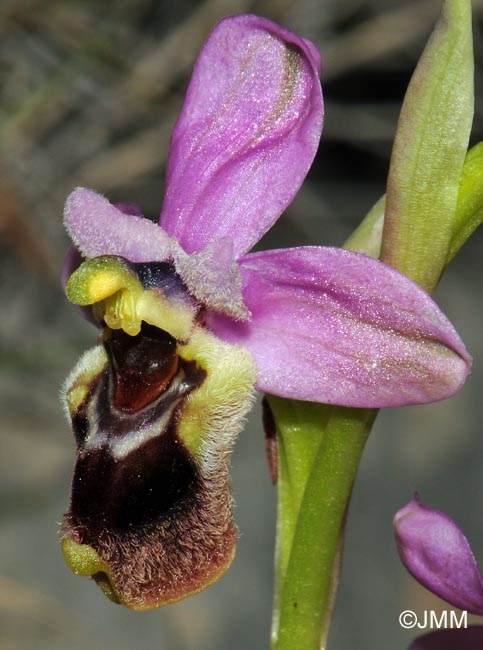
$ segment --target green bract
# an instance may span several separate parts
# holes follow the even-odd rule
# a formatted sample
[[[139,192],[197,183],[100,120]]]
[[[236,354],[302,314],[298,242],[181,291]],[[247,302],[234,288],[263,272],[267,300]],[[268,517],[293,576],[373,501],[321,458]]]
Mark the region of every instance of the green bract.
[[[381,259],[409,276],[430,292],[434,290],[446,263],[454,228],[460,180],[468,145],[473,113],[473,67],[471,5],[468,0],[446,0],[441,16],[410,82],[401,111],[393,149],[387,187],[386,211],[381,254]]]
[[[483,220],[483,143],[480,143],[468,151],[462,173],[460,182],[457,206],[453,224],[453,233],[446,262],[448,264],[461,247]]]

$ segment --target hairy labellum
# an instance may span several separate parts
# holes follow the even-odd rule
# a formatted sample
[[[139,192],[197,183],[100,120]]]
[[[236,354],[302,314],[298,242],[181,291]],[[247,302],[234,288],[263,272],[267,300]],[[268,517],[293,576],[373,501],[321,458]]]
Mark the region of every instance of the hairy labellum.
[[[120,258],[104,257],[85,262],[73,275],[66,290],[85,306],[95,299],[96,318],[120,327],[103,327],[102,343],[84,355],[66,383],[65,396],[77,446],[77,455],[72,486],[71,505],[62,527],[63,549],[68,564],[75,573],[92,576],[110,599],[140,610],[172,602],[203,588],[218,578],[232,560],[236,539],[228,471],[229,453],[251,401],[255,372],[250,354],[216,339],[195,320],[197,310],[169,264],[130,264]],[[179,336],[180,322],[172,317],[173,309],[183,314],[185,341],[174,338],[173,328]]]

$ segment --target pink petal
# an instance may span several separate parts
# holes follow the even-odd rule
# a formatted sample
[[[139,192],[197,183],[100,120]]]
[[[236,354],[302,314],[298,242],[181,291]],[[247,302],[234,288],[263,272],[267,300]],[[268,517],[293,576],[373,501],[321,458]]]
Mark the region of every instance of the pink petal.
[[[313,44],[266,20],[250,14],[223,19],[210,35],[196,63],[184,106],[173,133],[168,166],[166,194],[160,223],[169,234],[176,237],[187,253],[201,251],[214,239],[229,236],[233,238],[235,259],[250,249],[272,225],[291,201],[301,185],[317,150],[322,126],[323,108],[318,72],[320,61]]]
[[[112,205],[125,214],[130,215],[141,217],[145,217],[141,209],[138,205],[130,203],[118,202]]]
[[[163,261],[170,256],[172,244],[170,238],[159,226],[145,218],[132,214],[134,208],[121,203],[121,209],[117,208],[101,195],[85,188],[77,188],[67,198],[64,213],[64,221],[68,232],[77,248],[88,258],[103,255],[119,255],[133,262]],[[130,210],[131,214],[126,214],[125,210]]]
[[[471,626],[467,628],[455,629],[446,629],[428,633],[423,636],[417,638],[411,645],[409,650],[482,650],[483,646],[483,626]],[[456,614],[457,622],[461,618]]]
[[[470,367],[470,357],[453,327],[429,296],[405,276],[376,260],[353,252],[332,248],[302,247],[291,249],[266,251],[245,256],[239,262],[243,280],[244,302],[253,315],[251,321],[239,323],[216,313],[208,314],[208,324],[219,337],[248,349],[256,359],[259,374],[258,389],[288,398],[359,407],[382,407],[434,401],[448,397],[462,385]]]
[[[428,589],[454,606],[478,615],[483,615],[483,578],[467,539],[455,522],[442,512],[423,506],[416,495],[412,501],[397,513],[394,519],[394,528],[399,554],[404,565],[415,578]]]
[[[189,255],[179,248],[174,257],[175,268],[181,279],[191,294],[204,304],[207,308],[223,312],[238,320],[246,320],[250,315],[243,301],[242,290],[242,280],[238,266],[233,257],[233,243],[231,238],[222,238],[215,240],[203,251]]]

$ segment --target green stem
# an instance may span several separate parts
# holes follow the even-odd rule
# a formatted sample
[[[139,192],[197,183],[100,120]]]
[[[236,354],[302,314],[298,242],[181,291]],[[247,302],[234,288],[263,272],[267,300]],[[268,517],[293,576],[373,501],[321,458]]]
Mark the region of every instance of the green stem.
[[[297,408],[305,408],[294,403],[270,397],[270,403],[280,430],[279,443],[279,477],[281,488],[279,499],[277,528],[276,591],[275,614],[272,632],[272,647],[277,650],[317,650],[325,647],[338,579],[333,570],[338,567],[342,541],[341,537],[347,506],[362,452],[377,411],[310,405],[312,421],[319,412],[318,426],[307,426],[306,420],[302,420],[303,435],[293,435],[298,423]]]

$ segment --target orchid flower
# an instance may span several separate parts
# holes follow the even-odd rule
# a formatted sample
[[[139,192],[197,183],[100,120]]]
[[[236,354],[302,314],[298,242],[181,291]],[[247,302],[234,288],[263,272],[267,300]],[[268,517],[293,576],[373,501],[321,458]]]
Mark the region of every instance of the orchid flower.
[[[417,493],[412,501],[399,511],[394,518],[394,527],[398,550],[402,561],[406,568],[422,585],[441,598],[454,606],[471,613],[483,616],[483,577],[466,538],[455,522],[442,512],[427,507],[421,504]]]
[[[228,472],[230,452],[253,400],[255,389],[287,398],[362,407],[394,406],[445,399],[460,387],[469,371],[470,359],[457,333],[429,296],[411,280],[381,262],[359,254],[335,248],[308,247],[248,253],[286,208],[300,187],[317,151],[323,119],[319,56],[311,43],[264,19],[249,15],[223,19],[210,35],[196,63],[185,103],[172,137],[160,226],[143,217],[136,207],[112,203],[93,191],[76,188],[66,201],[65,224],[75,246],[65,260],[66,293],[102,330],[101,342],[83,356],[64,385],[65,402],[77,445],[71,504],[62,529],[64,555],[74,573],[92,576],[109,597],[134,609],[146,609],[178,600],[216,581],[233,559],[236,537]]]

